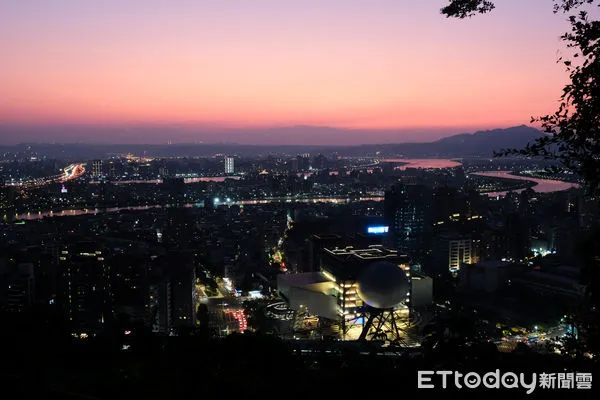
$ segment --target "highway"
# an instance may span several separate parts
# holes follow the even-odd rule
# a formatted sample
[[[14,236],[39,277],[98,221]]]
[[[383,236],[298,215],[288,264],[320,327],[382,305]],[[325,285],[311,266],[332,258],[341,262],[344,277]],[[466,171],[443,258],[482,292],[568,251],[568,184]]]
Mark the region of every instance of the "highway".
[[[62,183],[79,178],[84,175],[85,171],[84,164],[71,164],[63,169],[62,173],[56,175],[38,178],[30,179],[25,181],[15,182],[10,182],[5,185],[9,186],[13,186],[25,189],[33,189],[38,188],[55,183]]]

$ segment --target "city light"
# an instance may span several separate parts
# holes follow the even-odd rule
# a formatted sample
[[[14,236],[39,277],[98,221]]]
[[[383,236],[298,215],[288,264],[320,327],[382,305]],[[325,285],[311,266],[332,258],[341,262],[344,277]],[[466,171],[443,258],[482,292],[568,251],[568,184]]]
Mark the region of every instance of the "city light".
[[[379,234],[388,233],[389,229],[389,227],[387,226],[370,226],[368,227],[367,228],[367,233],[372,234]]]

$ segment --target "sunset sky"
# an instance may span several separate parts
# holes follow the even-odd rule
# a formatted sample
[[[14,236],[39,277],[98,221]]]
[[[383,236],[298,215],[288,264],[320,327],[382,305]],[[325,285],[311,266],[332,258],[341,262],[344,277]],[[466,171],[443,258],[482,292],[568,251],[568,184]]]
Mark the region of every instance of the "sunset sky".
[[[0,136],[0,144],[22,140],[107,142],[134,141],[163,142],[174,137],[179,141],[220,140],[245,143],[278,141],[255,134],[262,129],[300,125],[373,130],[373,134],[356,141],[371,142],[430,140],[449,134],[528,123],[531,116],[553,112],[567,75],[556,62],[561,48],[559,37],[567,28],[564,15],[553,15],[551,0],[498,0],[494,13],[466,20],[447,19],[439,12],[444,0],[174,0],[56,0],[0,1]],[[123,137],[123,126],[138,126],[142,136]],[[281,141],[305,143],[300,135]],[[169,127],[169,135],[161,133],[161,127]],[[103,132],[99,135],[87,135],[81,132]]]

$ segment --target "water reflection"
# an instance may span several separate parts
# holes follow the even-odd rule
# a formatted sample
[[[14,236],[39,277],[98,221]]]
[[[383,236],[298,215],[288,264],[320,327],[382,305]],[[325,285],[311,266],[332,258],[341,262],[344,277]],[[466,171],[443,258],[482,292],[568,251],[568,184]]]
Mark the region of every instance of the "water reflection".
[[[579,184],[557,180],[533,178],[516,175],[514,175],[509,171],[486,171],[482,172],[474,172],[470,175],[486,176],[491,177],[519,180],[531,181],[537,184],[531,188],[538,193],[547,193],[566,190],[573,188],[578,188]],[[493,197],[506,195],[507,191],[500,192],[486,193],[488,195]],[[526,189],[519,189],[512,191],[518,193]]]

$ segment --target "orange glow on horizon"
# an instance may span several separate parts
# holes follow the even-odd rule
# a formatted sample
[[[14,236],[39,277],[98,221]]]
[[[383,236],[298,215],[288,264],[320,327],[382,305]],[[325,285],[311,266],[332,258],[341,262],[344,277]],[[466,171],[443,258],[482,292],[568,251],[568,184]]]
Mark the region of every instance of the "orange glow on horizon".
[[[439,14],[439,0],[422,0],[413,4],[380,0],[353,2],[345,0],[264,0],[220,2],[184,1],[177,7],[159,0],[132,0],[126,4],[112,0],[94,3],[59,0],[55,2],[33,1],[0,4],[0,124],[42,125],[47,124],[170,124],[227,128],[309,125],[359,129],[492,128],[530,123],[530,117],[552,113],[567,77],[560,65],[555,64],[564,22],[544,0],[508,0],[492,14],[466,21],[449,20]]]

